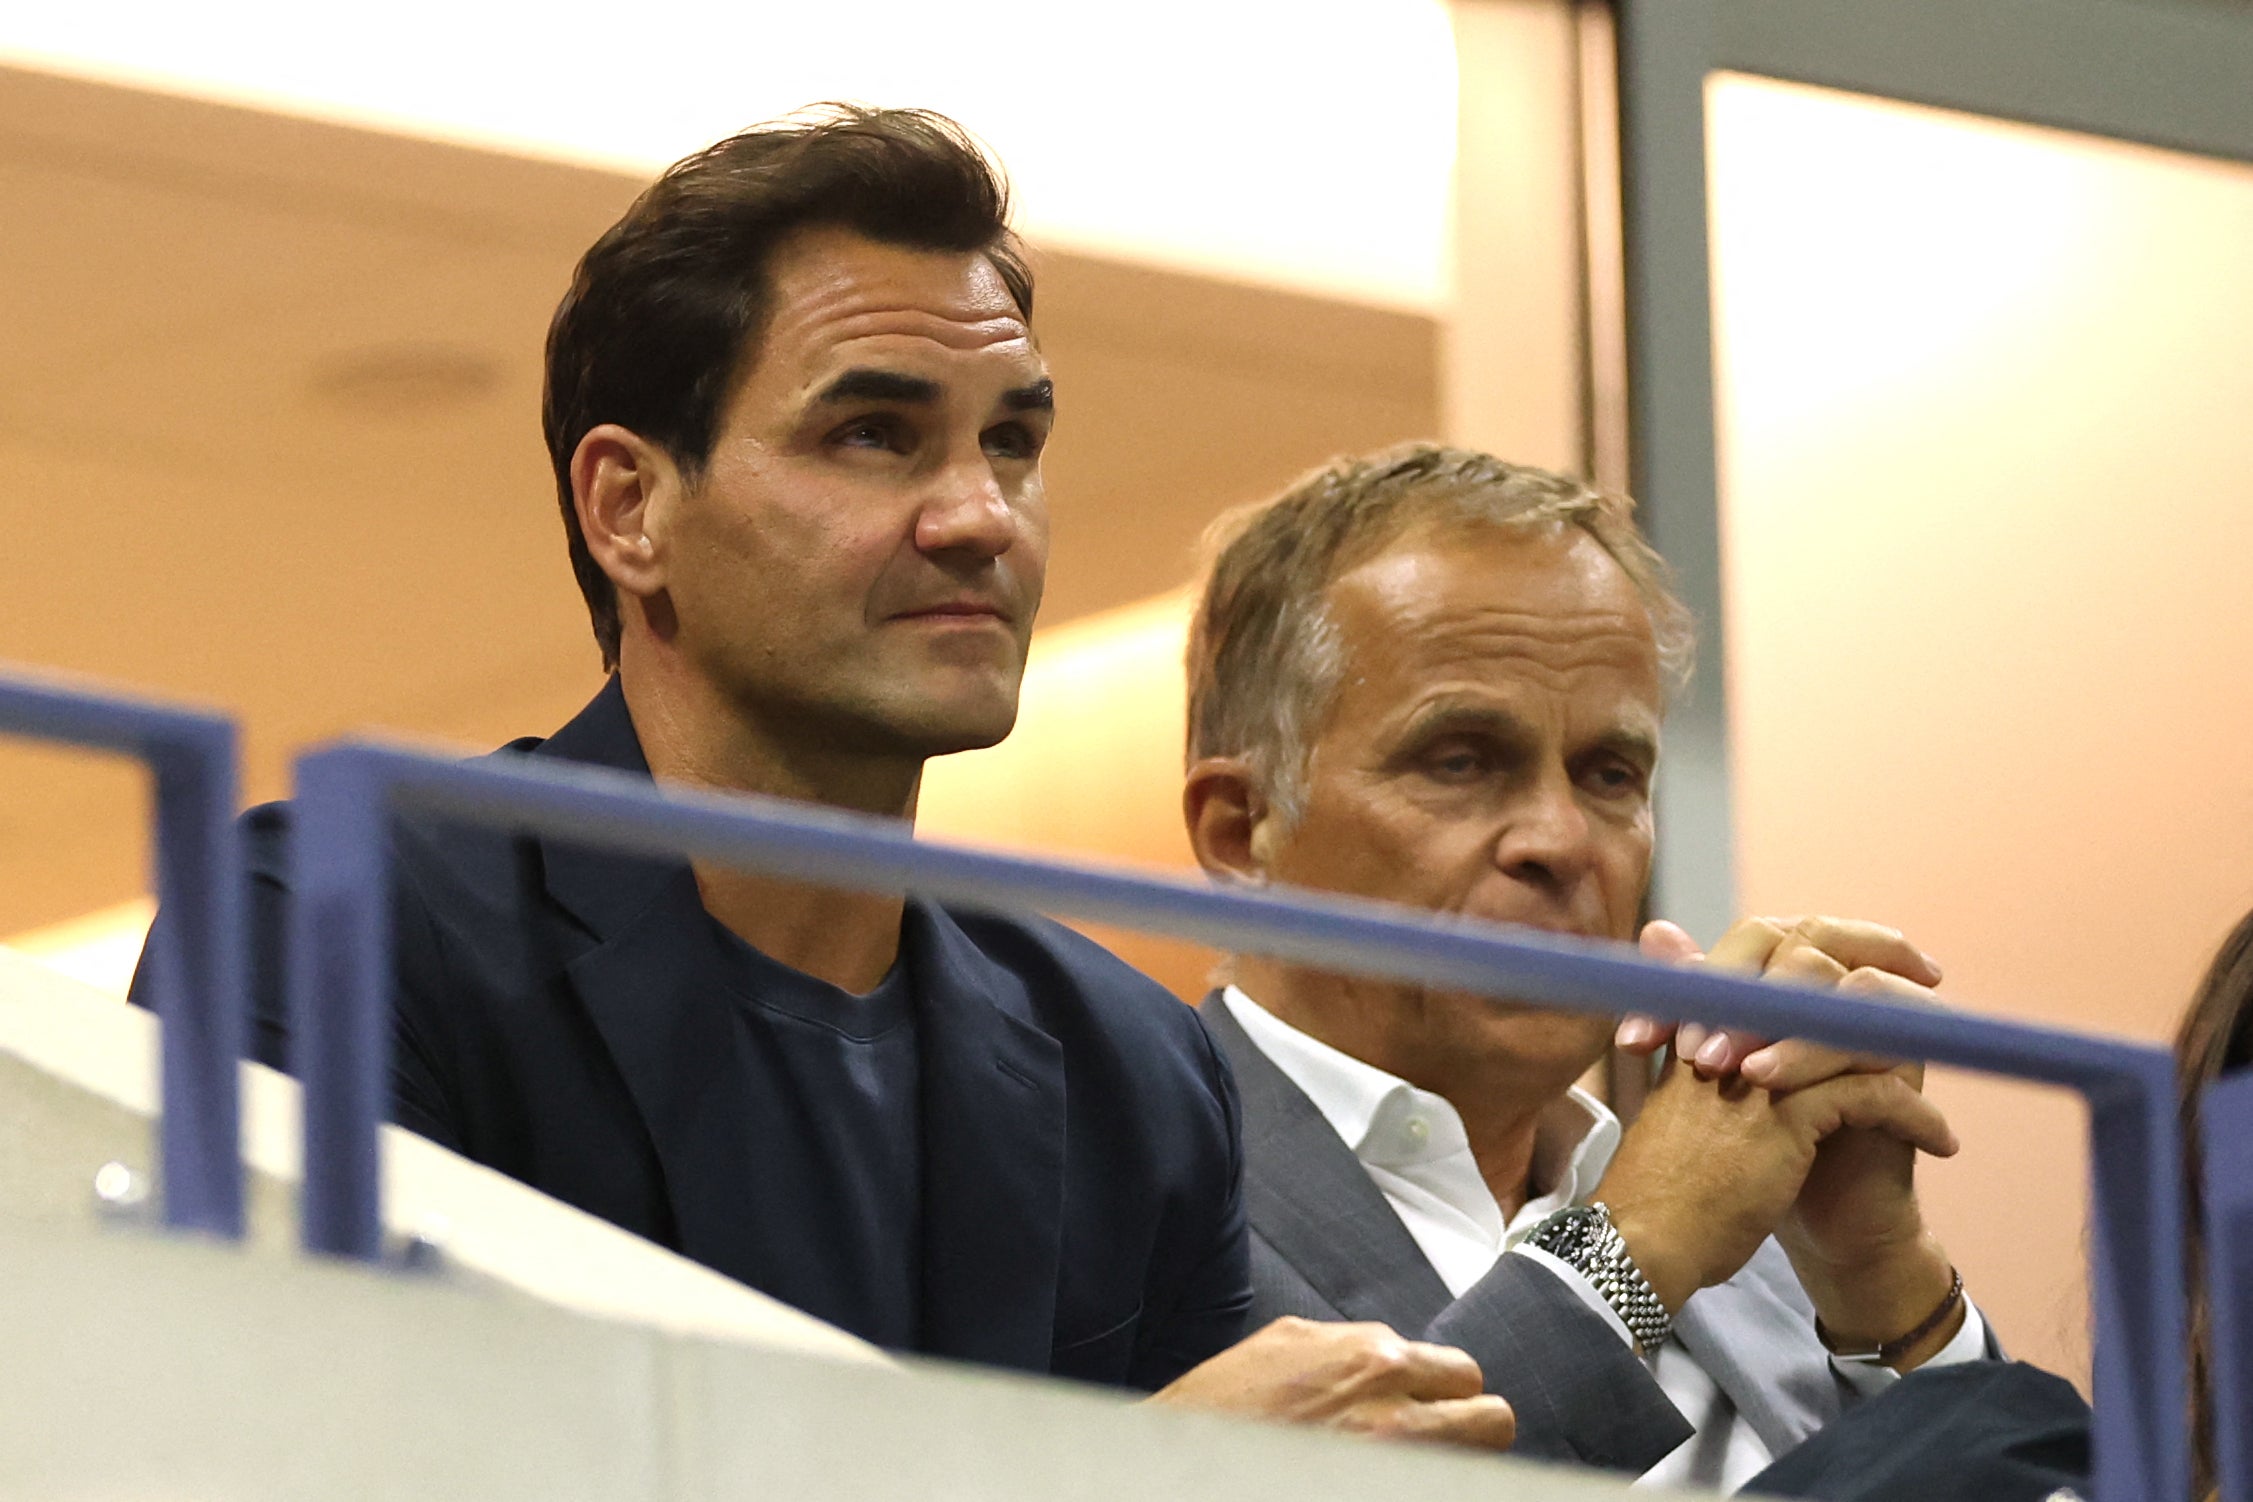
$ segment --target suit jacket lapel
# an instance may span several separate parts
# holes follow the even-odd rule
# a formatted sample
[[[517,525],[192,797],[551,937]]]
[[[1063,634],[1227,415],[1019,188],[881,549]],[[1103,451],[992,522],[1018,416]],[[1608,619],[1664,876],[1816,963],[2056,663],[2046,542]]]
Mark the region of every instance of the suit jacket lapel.
[[[1061,1249],[1065,1151],[1065,1078],[1061,1044],[1034,1024],[1022,981],[989,960],[945,914],[929,904],[910,900],[905,938],[917,969],[923,1171],[922,1349],[931,1354],[1037,1370],[1048,1365],[1054,1337],[1055,1304]]]
[[[548,895],[584,933],[564,972],[614,1061],[643,1120],[662,1170],[680,1252],[743,1281],[753,1279],[756,1260],[749,1232],[760,1209],[724,1192],[724,1185],[747,1185],[755,1132],[735,1067],[737,1040],[716,985],[714,940],[687,862],[626,855],[543,838],[536,841]],[[615,676],[584,711],[532,752],[647,777],[648,769]]]
[[[1306,1095],[1260,1050],[1215,992],[1199,1007],[1209,1030],[1230,1058],[1242,1100],[1247,1208],[1253,1228],[1345,1318],[1380,1321],[1411,1335],[1421,1331],[1451,1302],[1451,1294],[1362,1165]]]
[[[1038,1026],[1020,980],[993,963],[938,908],[910,900],[902,951],[914,968],[921,1089],[923,1351],[962,1359],[1038,1369],[1049,1364],[1061,1248],[1065,1146],[1065,1086],[1062,1047]],[[732,1065],[736,1041],[703,963],[714,942],[687,863],[621,856],[542,839],[537,842],[550,898],[584,930],[583,949],[565,968],[642,1116],[662,1168],[683,1254],[743,1279],[751,1273],[749,1230],[758,1209],[709,1187],[746,1182],[753,1130]],[[648,776],[648,770],[615,677],[577,718],[532,752]]]

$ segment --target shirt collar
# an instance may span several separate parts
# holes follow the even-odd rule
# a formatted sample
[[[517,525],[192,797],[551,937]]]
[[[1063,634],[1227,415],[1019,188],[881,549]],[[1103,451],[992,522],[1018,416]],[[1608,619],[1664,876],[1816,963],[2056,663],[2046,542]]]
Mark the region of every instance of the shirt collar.
[[[1223,989],[1223,1003],[1263,1053],[1302,1091],[1360,1160],[1374,1167],[1403,1168],[1416,1161],[1467,1151],[1467,1138],[1458,1111],[1445,1099],[1326,1044],[1274,1016],[1235,985]],[[1549,1106],[1538,1123],[1532,1167],[1532,1185],[1545,1187],[1510,1224],[1514,1233],[1538,1205],[1542,1214],[1592,1195],[1617,1148],[1622,1129],[1619,1119],[1601,1101],[1575,1086]]]

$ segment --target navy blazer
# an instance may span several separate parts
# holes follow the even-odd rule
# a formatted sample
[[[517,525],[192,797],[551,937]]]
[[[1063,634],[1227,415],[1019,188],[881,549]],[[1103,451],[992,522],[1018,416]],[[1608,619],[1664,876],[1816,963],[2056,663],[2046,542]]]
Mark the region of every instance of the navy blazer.
[[[911,900],[908,920],[921,958],[917,989],[922,1182],[920,1352],[1147,1390],[1241,1338],[1250,1301],[1237,1100],[1229,1069],[1189,1007],[1091,941],[1047,920],[959,913]],[[688,865],[414,818],[393,825],[397,976],[394,1119],[428,1138],[750,1285],[789,1284],[790,1268],[760,1267],[748,1228],[791,1207],[744,1203],[742,1167],[757,1150],[730,1063],[733,1024],[709,958],[714,952]],[[289,892],[289,808],[277,803],[246,814],[258,1058],[286,1068],[283,943]],[[530,754],[649,775],[616,678],[555,737],[515,742],[495,755]],[[823,1259],[810,1236],[790,1256]]]

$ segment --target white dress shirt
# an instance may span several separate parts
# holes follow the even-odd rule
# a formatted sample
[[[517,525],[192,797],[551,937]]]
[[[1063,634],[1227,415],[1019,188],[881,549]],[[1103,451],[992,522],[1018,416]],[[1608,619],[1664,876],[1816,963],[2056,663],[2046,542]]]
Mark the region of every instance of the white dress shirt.
[[[1228,986],[1222,1000],[1256,1046],[1308,1097],[1368,1172],[1451,1294],[1460,1297],[1506,1254],[1533,1257],[1557,1275],[1631,1347],[1634,1336],[1588,1280],[1561,1259],[1521,1243],[1553,1211],[1591,1199],[1620,1142],[1622,1123],[1599,1100],[1573,1087],[1538,1120],[1526,1203],[1507,1221],[1472,1156],[1460,1116],[1450,1102],[1314,1039],[1270,1014],[1236,986]],[[1696,1434],[1638,1479],[1644,1483],[1736,1490],[1774,1459],[1765,1444],[1681,1342],[1671,1340],[1643,1358],[1662,1389]],[[1985,1323],[1967,1301],[1965,1325],[1928,1364],[1947,1364],[1984,1355]],[[1834,1369],[1857,1388],[1872,1392],[1898,1379],[1891,1369],[1860,1361],[1833,1361]]]

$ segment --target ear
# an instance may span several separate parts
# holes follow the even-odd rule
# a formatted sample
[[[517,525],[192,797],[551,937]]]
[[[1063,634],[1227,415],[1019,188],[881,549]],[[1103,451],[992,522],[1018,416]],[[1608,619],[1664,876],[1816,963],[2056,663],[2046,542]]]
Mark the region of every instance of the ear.
[[[1230,756],[1201,759],[1187,771],[1183,793],[1183,812],[1192,848],[1203,870],[1217,878],[1255,884],[1266,884],[1278,827],[1258,780],[1244,761]]]
[[[576,514],[590,555],[621,594],[649,599],[665,588],[665,541],[676,505],[685,487],[678,465],[666,450],[624,427],[605,423],[591,428],[575,448],[570,470]]]

